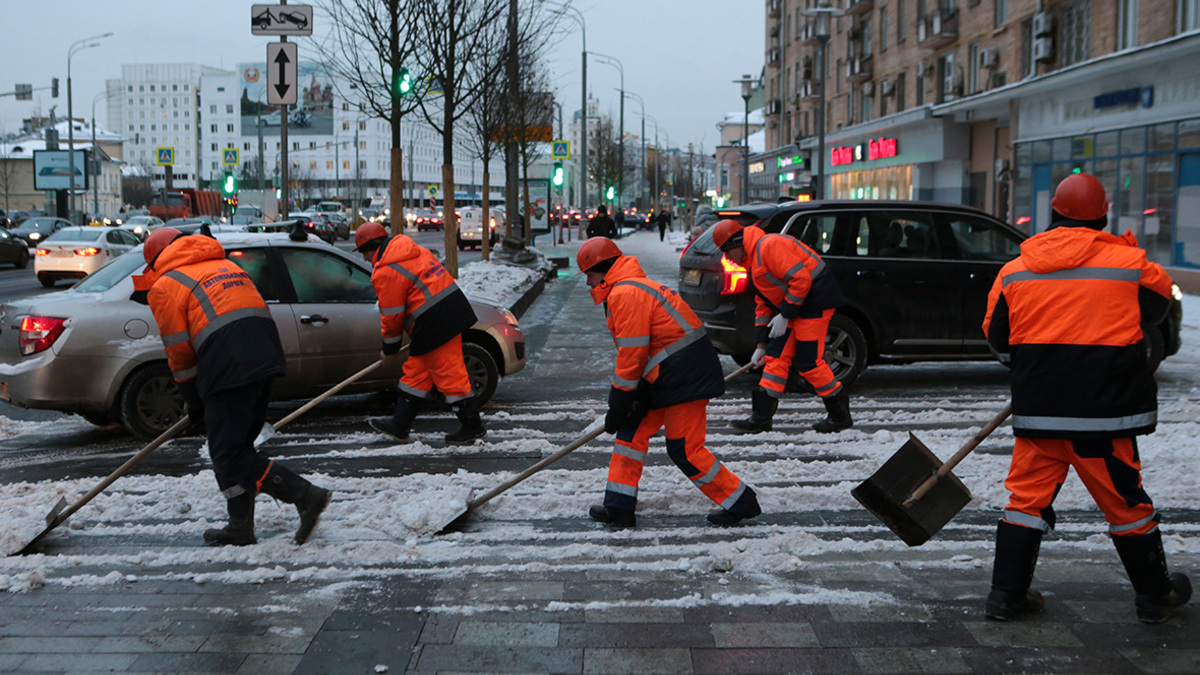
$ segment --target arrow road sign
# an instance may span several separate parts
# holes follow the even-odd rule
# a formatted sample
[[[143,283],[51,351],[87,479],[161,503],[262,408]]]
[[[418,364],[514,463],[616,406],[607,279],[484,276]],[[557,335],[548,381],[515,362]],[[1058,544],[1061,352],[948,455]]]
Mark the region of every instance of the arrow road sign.
[[[297,75],[297,43],[286,43],[281,42],[267,44],[267,104],[296,104],[298,96]]]
[[[310,36],[312,32],[313,8],[308,5],[275,5],[253,4],[251,13],[252,35],[276,35]]]

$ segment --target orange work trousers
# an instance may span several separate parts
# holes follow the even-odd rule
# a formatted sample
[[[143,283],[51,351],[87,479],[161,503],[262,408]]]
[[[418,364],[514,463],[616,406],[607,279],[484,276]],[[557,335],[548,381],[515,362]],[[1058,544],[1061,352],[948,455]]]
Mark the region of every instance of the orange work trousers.
[[[638,488],[651,437],[665,427],[667,455],[692,483],[707,497],[722,508],[728,510],[745,491],[746,486],[740,479],[715,458],[705,446],[707,400],[698,400],[658,409],[651,409],[639,423],[618,431],[610,464],[604,500],[604,506],[632,511],[636,508]]]
[[[400,392],[417,399],[431,399],[433,386],[444,396],[447,403],[455,403],[468,398],[472,395],[469,377],[465,366],[462,348],[462,337],[458,335],[430,352],[420,355],[409,355],[403,366],[403,371],[399,386]]]
[[[828,327],[835,310],[827,309],[818,317],[809,318],[795,317],[788,322],[789,331],[768,343],[765,364],[759,385],[772,396],[779,399],[784,394],[793,360],[796,360],[800,375],[810,384],[821,398],[837,395],[841,390],[841,386],[823,357]]]
[[[1070,467],[1074,468],[1095,501],[1104,513],[1111,534],[1116,536],[1145,534],[1154,530],[1158,524],[1157,512],[1141,484],[1141,466],[1135,438],[1095,439],[1043,439],[1017,437],[1015,441],[1012,463],[1005,485],[1011,494],[1003,519],[1013,524],[1049,531],[1054,528],[1055,518],[1052,503],[1062,486]]]

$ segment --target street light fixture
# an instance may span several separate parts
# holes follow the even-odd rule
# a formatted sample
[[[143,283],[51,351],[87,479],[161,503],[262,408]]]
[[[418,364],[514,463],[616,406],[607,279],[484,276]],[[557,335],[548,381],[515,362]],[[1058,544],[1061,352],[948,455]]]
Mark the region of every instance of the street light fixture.
[[[601,63],[616,67],[620,75],[620,90],[622,94],[620,99],[619,114],[619,140],[618,163],[619,167],[618,174],[617,197],[619,205],[623,203],[624,155],[624,103],[625,95],[623,64],[615,57],[592,51],[591,54],[599,59]]]
[[[748,143],[749,127],[748,119],[750,98],[752,97],[753,89],[759,82],[748,74],[744,74],[742,78],[733,82],[741,84],[741,96],[744,102],[743,165],[741,199],[742,203],[749,203],[748,189],[749,185],[749,161],[750,151]]]
[[[106,99],[116,92],[105,91],[99,93],[94,97],[92,105],[91,123],[92,145],[93,158],[97,170],[93,184],[93,213],[99,214],[98,197],[98,187],[100,174],[99,167],[99,162],[97,150],[96,127],[96,116],[95,112],[96,104],[102,97]]]
[[[576,197],[579,202],[577,206],[582,209],[586,209],[587,199],[586,189],[587,185],[588,145],[587,121],[588,117],[587,104],[587,60],[586,37],[586,23],[580,10],[570,5],[552,2],[548,2],[544,4],[556,6],[550,12],[559,16],[567,16],[573,20],[579,25],[582,35],[581,68],[581,125],[580,148],[579,190]]]
[[[73,223],[77,224],[74,217],[75,207],[75,172],[73,126],[74,126],[73,111],[71,65],[71,60],[76,53],[85,49],[99,46],[99,40],[113,35],[112,31],[104,34],[78,40],[70,45],[68,52],[67,83],[68,113],[68,132],[69,184],[70,189],[68,195],[69,211],[68,215]]]
[[[824,4],[819,7],[803,11],[802,14],[815,19],[815,33],[818,40],[817,78],[819,99],[817,121],[818,148],[817,155],[817,179],[815,183],[814,198],[819,200],[825,197],[825,138],[826,98],[825,93],[826,67],[826,54],[831,32],[831,22],[833,17],[840,17],[846,13],[842,10]]]
[[[638,193],[640,199],[644,202],[646,198],[645,191],[647,182],[645,178],[645,142],[646,138],[645,133],[645,127],[646,117],[644,101],[640,96],[633,92],[623,92],[624,96],[632,98],[639,102],[641,114],[641,128],[640,143],[642,151],[640,165],[638,175],[641,181]],[[641,207],[646,208],[645,202]]]

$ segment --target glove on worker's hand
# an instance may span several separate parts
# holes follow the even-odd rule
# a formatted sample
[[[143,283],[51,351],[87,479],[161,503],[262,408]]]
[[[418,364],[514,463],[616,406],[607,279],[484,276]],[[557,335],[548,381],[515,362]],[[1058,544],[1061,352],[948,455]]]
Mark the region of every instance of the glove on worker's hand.
[[[195,405],[189,404],[187,407],[187,416],[190,424],[189,431],[199,435],[206,435],[205,413],[205,409],[203,405]]]
[[[620,389],[614,386],[610,388],[609,401],[609,408],[605,416],[605,432],[610,433],[615,433],[620,430],[638,423],[645,415],[648,409],[647,405],[643,400],[644,396],[640,391]]]
[[[758,346],[755,350],[752,357],[751,362],[754,368],[761,368],[765,366],[765,362],[766,350],[764,346]]]
[[[769,323],[769,338],[774,339],[783,335],[787,331],[788,323],[788,319],[781,314],[778,314],[773,317]]]

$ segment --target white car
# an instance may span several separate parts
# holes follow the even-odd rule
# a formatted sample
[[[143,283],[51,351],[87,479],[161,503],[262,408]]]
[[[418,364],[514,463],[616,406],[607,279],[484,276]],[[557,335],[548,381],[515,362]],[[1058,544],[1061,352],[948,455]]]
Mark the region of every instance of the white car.
[[[458,216],[458,222],[457,245],[459,250],[482,245],[483,216],[484,212],[483,207],[466,207],[456,212]],[[499,235],[497,229],[497,223],[503,222],[503,217],[493,210],[489,220],[490,244],[495,246],[499,241]]]
[[[38,244],[34,258],[36,278],[44,287],[52,287],[60,279],[82,279],[138,245],[139,241],[131,232],[121,228],[90,227],[67,227],[60,229]]]
[[[163,224],[162,220],[153,216],[133,216],[121,222],[119,226],[132,232],[140,240],[144,240],[151,230],[155,229]]]

